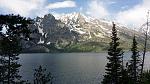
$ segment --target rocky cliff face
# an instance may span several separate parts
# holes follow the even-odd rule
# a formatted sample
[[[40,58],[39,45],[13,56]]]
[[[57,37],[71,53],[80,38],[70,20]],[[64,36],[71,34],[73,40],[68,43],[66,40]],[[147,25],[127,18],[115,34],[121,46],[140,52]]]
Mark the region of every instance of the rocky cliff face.
[[[112,23],[111,21],[107,21],[102,19],[100,20],[89,17],[86,16],[80,13],[73,13],[71,14],[67,14],[60,17],[57,17],[57,20],[53,15],[49,14],[45,15],[43,18],[39,17],[36,17],[32,25],[30,25],[30,27],[33,33],[32,32],[31,36],[34,40],[33,39],[30,43],[26,44],[27,48],[32,48],[37,45],[41,45],[45,47],[48,52],[47,48],[48,49],[51,49],[51,44],[55,44],[56,49],[62,49],[67,51],[70,50],[75,51],[72,49],[77,49],[77,51],[89,51],[96,50],[96,49],[100,50],[104,50],[107,49],[108,44],[110,40],[111,33]],[[127,49],[131,46],[132,39],[133,35],[134,32],[137,37],[140,42],[142,47],[142,43],[144,39],[141,32],[134,31],[126,27],[116,24],[118,30],[118,34],[123,47]],[[103,48],[101,49],[97,49],[99,48],[98,47]]]

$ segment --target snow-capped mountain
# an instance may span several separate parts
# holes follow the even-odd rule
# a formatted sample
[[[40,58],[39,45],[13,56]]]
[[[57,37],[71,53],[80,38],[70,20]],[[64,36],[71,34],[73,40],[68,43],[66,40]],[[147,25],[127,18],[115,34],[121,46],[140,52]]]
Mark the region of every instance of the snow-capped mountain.
[[[89,40],[93,38],[91,37],[96,37],[96,39],[99,38],[103,39],[109,37],[110,37],[111,33],[112,23],[113,22],[102,19],[97,19],[87,16],[83,15],[85,14],[77,13],[70,13],[72,14],[67,14],[60,17],[57,19],[59,20],[64,23],[65,23],[65,25],[71,30],[69,31],[74,31],[78,33],[79,33],[80,36],[84,38],[81,38],[82,41],[87,40]],[[119,34],[122,33],[126,34],[130,36],[132,36],[134,32],[135,33],[137,34],[135,35],[139,35],[138,32],[132,30],[128,28],[117,23],[116,26],[117,24],[117,28],[119,32]]]
[[[112,23],[113,22],[102,19],[96,19],[85,15],[80,13],[72,13],[70,14],[66,14],[56,18],[51,14],[48,14],[43,17],[44,18],[38,17],[36,17],[32,25],[29,25],[33,32],[34,31],[31,35],[32,38],[35,39],[33,43],[35,44],[33,45],[41,45],[47,48],[49,48],[49,45],[54,43],[55,45],[58,49],[73,48],[83,47],[81,50],[82,52],[82,49],[86,49],[88,45],[88,47],[91,48],[91,45],[95,50],[97,47],[101,47],[103,51],[104,50],[106,49],[108,44],[110,40],[112,25]],[[116,25],[122,46],[124,46],[128,49],[131,45],[133,35],[135,32],[135,34],[140,42],[143,42],[143,37],[141,33],[139,32],[134,31],[128,28],[118,24],[116,24]],[[85,45],[86,47],[84,47]]]

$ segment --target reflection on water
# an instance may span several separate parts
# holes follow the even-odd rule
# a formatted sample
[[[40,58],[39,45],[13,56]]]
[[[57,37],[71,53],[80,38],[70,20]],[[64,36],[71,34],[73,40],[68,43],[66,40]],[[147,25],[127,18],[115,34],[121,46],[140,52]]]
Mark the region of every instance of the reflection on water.
[[[22,65],[21,70],[20,68],[20,73],[23,77],[24,79],[28,80],[32,80],[33,74],[33,69],[39,66],[40,65],[42,65],[47,68],[47,71],[50,71],[53,75],[55,79],[54,80],[54,84],[96,84],[100,83],[101,80],[105,71],[104,71],[107,61],[106,59],[107,53],[59,53],[51,54],[45,53],[42,53],[38,54],[24,54],[20,55],[20,61],[19,61]],[[150,53],[147,54],[147,59],[145,60],[146,64],[146,66],[148,69],[150,64],[148,59],[150,59]],[[124,59],[127,59],[129,54],[130,53],[126,53]]]

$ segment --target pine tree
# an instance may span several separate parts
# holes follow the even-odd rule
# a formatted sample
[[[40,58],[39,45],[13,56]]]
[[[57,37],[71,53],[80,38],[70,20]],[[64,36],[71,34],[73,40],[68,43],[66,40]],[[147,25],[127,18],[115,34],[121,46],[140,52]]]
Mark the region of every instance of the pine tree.
[[[122,60],[121,59],[123,55],[123,52],[121,48],[118,48],[118,47],[120,43],[118,42],[119,38],[117,36],[117,31],[114,23],[113,22],[112,33],[111,40],[109,49],[108,50],[108,54],[109,56],[107,58],[109,61],[106,66],[106,70],[105,68],[106,72],[105,71],[106,75],[104,75],[104,80],[103,78],[102,84],[121,84],[120,81],[121,83],[122,72],[121,74],[122,69],[122,65],[121,64]]]
[[[45,68],[41,68],[43,67],[41,66],[40,65],[38,69],[35,69],[34,78],[34,84],[52,84],[53,82],[52,83],[53,78],[50,72],[48,73],[46,73],[46,69]]]
[[[21,66],[18,62],[19,57],[17,56],[21,53],[22,47],[20,42],[23,38],[25,40],[29,39],[29,36],[30,32],[28,28],[28,24],[32,23],[31,22],[31,20],[27,20],[27,19],[22,17],[18,15],[0,15],[0,45],[1,45],[0,48],[0,71],[1,71],[0,75],[0,79],[3,79],[1,80],[0,81],[0,83],[15,84],[21,84],[24,82],[21,80],[21,76],[17,73],[19,73],[19,67]],[[3,32],[1,31],[4,30]]]
[[[134,35],[133,40],[132,49],[131,47],[132,54],[129,66],[128,65],[128,70],[130,81],[130,83],[135,84],[139,84],[140,78],[141,62],[139,55],[140,57],[139,52],[137,49],[137,46],[138,44]]]

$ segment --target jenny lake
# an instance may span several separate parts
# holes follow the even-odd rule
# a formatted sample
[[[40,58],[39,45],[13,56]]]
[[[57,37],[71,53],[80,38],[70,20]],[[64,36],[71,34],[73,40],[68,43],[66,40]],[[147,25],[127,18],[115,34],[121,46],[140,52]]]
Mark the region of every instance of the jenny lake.
[[[53,84],[100,84],[101,81],[105,72],[105,66],[107,62],[106,55],[107,57],[107,53],[52,53],[54,54],[46,53],[38,53],[36,54],[23,54],[19,55],[20,59],[19,62],[22,66],[20,69],[20,73],[23,77],[23,79],[28,80],[32,80],[33,76],[34,69],[41,65],[46,68],[48,72],[51,72],[54,78],[53,82],[55,83]],[[148,69],[150,66],[150,52],[148,52],[146,56],[145,65],[145,69]],[[130,53],[125,53],[124,58],[126,60],[128,60]]]

